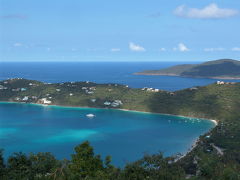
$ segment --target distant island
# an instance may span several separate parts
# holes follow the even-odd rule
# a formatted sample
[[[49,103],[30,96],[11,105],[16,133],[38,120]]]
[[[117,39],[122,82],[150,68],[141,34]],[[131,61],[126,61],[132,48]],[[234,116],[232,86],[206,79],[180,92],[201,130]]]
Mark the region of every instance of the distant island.
[[[240,61],[236,60],[228,59],[219,59],[221,60],[210,61],[200,64],[185,64],[173,66],[165,69],[155,70],[147,70],[140,72],[134,73],[137,75],[150,75],[171,76],[179,76],[184,77],[201,78],[222,79],[240,79]]]

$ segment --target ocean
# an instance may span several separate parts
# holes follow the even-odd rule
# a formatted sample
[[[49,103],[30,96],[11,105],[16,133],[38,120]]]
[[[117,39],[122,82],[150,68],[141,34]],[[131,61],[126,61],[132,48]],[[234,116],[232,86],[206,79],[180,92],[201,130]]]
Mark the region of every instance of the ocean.
[[[133,73],[145,70],[159,69],[168,67],[179,64],[184,64],[188,63],[194,64],[200,62],[33,62],[0,62],[0,80],[17,77],[29,79],[42,81],[52,83],[58,82],[79,81],[90,81],[98,83],[115,83],[127,85],[133,88],[138,88],[149,87],[156,88],[164,90],[173,91],[191,87],[196,86],[201,86],[213,83],[217,81],[217,80],[212,79],[176,77],[162,76],[153,76],[133,75]],[[233,81],[238,81],[236,80],[230,80]]]
[[[88,108],[79,108],[52,106],[45,106],[29,104],[11,103],[0,103],[0,148],[4,148],[5,158],[12,153],[21,151],[25,153],[34,152],[52,152],[58,159],[69,158],[74,151],[74,147],[86,140],[88,140],[94,148],[96,154],[100,154],[103,157],[111,154],[114,165],[122,167],[127,163],[135,161],[141,158],[146,153],[152,154],[153,153],[163,152],[165,156],[172,155],[178,153],[185,153],[199,136],[215,126],[212,121],[198,119],[148,113],[134,112],[115,110]],[[93,118],[89,118],[85,115],[92,113],[96,116]]]

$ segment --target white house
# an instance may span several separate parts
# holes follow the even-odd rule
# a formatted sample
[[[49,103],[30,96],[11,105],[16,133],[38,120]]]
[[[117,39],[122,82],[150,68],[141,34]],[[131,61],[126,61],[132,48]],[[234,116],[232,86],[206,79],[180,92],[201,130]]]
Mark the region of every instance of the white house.
[[[28,101],[29,97],[28,99],[28,96],[26,96],[21,100],[26,101]]]
[[[53,103],[49,100],[47,100],[47,98],[43,98],[39,100],[44,104],[50,104]]]
[[[217,81],[218,86],[219,85],[222,85],[226,83],[223,81]]]

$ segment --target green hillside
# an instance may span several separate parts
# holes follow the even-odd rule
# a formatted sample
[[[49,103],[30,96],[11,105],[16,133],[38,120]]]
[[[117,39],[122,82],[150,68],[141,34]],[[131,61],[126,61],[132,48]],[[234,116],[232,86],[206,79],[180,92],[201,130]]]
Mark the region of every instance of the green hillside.
[[[212,84],[207,86],[190,88],[173,92],[164,91],[153,89],[133,89],[123,85],[113,84],[97,84],[89,82],[73,82],[50,84],[22,79],[11,79],[0,82],[0,101],[5,101],[31,103],[43,103],[41,99],[46,98],[51,104],[73,106],[83,106],[105,108],[116,108],[179,115],[202,118],[214,119],[218,121],[218,125],[211,131],[200,137],[196,147],[184,157],[177,161],[175,157],[163,158],[161,154],[151,156],[147,156],[136,162],[128,165],[122,170],[102,168],[102,172],[106,177],[98,176],[104,179],[182,179],[188,178],[191,179],[214,179],[218,180],[231,179],[240,179],[240,113],[239,109],[240,105],[240,83],[236,83]],[[65,164],[66,171],[71,174],[71,165],[69,170]],[[0,168],[0,179],[1,177],[1,166]],[[89,179],[98,179],[96,178],[86,178]],[[0,167],[1,165],[1,157],[0,159]]]
[[[164,69],[156,70],[148,70],[141,72],[135,74],[142,75],[165,75],[170,76],[168,75],[177,76],[191,77],[202,78],[219,78],[232,79],[237,78],[235,79],[240,79],[240,61],[228,59],[220,59],[222,60],[211,61],[200,64],[194,65],[189,64],[179,65]]]

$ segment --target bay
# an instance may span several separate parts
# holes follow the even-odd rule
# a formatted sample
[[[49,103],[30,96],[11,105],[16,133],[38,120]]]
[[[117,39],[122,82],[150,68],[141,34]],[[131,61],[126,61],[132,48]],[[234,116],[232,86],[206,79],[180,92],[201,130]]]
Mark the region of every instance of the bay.
[[[59,106],[45,106],[29,104],[11,103],[0,102],[0,147],[5,149],[5,157],[9,156],[11,153],[21,151],[26,153],[33,152],[52,152],[58,159],[69,158],[75,146],[87,140],[93,145],[95,152],[103,157],[107,155],[111,155],[113,160],[113,164],[121,167],[128,162],[134,161],[142,157],[146,153],[152,153],[163,152],[165,156],[177,153],[185,153],[199,136],[215,126],[213,122],[207,120],[166,115],[147,113],[128,111],[88,108],[61,107]],[[94,119],[85,116],[90,113],[95,115]]]

